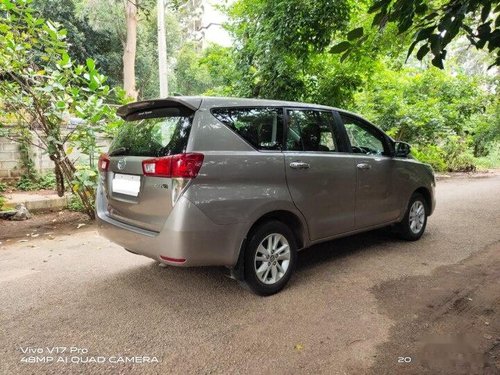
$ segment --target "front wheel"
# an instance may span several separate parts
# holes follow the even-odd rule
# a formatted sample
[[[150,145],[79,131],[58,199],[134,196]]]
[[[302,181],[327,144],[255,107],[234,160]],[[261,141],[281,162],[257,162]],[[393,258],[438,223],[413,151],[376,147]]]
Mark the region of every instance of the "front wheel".
[[[278,221],[269,221],[256,228],[250,236],[248,244],[245,250],[245,282],[252,291],[259,295],[265,296],[274,294],[282,290],[289,280],[295,267],[297,256],[297,248],[295,239],[293,234],[289,227]]]
[[[425,230],[427,221],[428,211],[426,201],[422,195],[418,193],[414,193],[411,198],[405,215],[402,221],[397,226],[400,237],[409,241],[416,241],[422,236]]]

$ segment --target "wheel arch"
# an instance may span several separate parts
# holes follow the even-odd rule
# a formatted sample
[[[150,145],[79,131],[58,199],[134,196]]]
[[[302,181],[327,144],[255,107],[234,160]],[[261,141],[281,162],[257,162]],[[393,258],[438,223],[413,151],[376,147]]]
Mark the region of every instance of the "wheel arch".
[[[255,221],[248,231],[246,238],[251,234],[253,230],[263,223],[268,221],[275,220],[282,222],[288,226],[294,234],[298,250],[306,246],[306,229],[305,225],[299,217],[295,214],[289,211],[285,210],[276,210],[267,213],[263,215]]]
[[[237,263],[234,268],[231,269],[231,276],[239,281],[244,280],[244,258],[245,248],[249,237],[254,230],[264,222],[275,220],[282,222],[290,228],[294,235],[298,250],[308,246],[309,242],[308,237],[308,231],[306,223],[296,214],[287,210],[280,209],[268,212],[262,215],[253,222],[246,234],[244,239],[241,244]]]
[[[430,215],[432,208],[432,197],[431,193],[427,188],[422,186],[422,187],[417,188],[411,195],[410,197],[417,193],[421,194],[424,197],[427,208],[429,211],[429,215]]]

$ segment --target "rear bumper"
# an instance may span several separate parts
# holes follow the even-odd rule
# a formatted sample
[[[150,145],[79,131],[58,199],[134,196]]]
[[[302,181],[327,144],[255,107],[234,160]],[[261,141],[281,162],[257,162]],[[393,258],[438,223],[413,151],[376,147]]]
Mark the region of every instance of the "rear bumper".
[[[186,267],[193,266],[226,266],[231,267],[236,264],[243,239],[245,235],[243,224],[218,225],[211,220],[188,199],[181,197],[168,217],[163,228],[159,233],[146,230],[126,224],[109,217],[106,209],[107,203],[104,194],[98,190],[96,206],[98,233],[115,243],[134,253],[148,257],[167,264]],[[182,263],[174,260],[185,259]]]

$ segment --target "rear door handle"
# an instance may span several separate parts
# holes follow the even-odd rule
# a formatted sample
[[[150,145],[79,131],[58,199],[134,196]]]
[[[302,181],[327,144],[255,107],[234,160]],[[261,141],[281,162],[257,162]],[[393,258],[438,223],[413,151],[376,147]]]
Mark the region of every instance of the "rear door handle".
[[[289,164],[292,169],[308,169],[310,166],[310,164],[303,162],[293,162]]]
[[[359,163],[358,165],[357,163],[357,168],[359,169],[368,170],[366,169],[371,169],[371,165],[367,163]]]

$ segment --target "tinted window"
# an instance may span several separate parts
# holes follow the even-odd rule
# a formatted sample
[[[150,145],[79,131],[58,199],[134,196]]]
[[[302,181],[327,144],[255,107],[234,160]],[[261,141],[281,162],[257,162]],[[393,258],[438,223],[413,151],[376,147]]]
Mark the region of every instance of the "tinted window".
[[[304,151],[338,151],[337,144],[333,131],[333,117],[330,112],[311,110],[288,110],[287,150]]]
[[[351,146],[353,153],[358,153],[372,155],[380,155],[384,154],[384,144],[383,137],[381,134],[365,125],[360,121],[353,118],[342,116],[344,124]]]
[[[193,114],[183,113],[176,111],[155,110],[145,112],[140,116],[134,116],[134,121],[126,121],[120,128],[110,147],[109,152],[109,156],[118,155],[149,156],[157,157],[176,154],[185,152],[187,145],[192,122],[193,118]]]
[[[217,108],[211,110],[214,117],[237,133],[253,146],[258,149],[270,150],[275,149],[280,149],[283,137],[283,128],[282,113],[281,109],[273,108]]]

